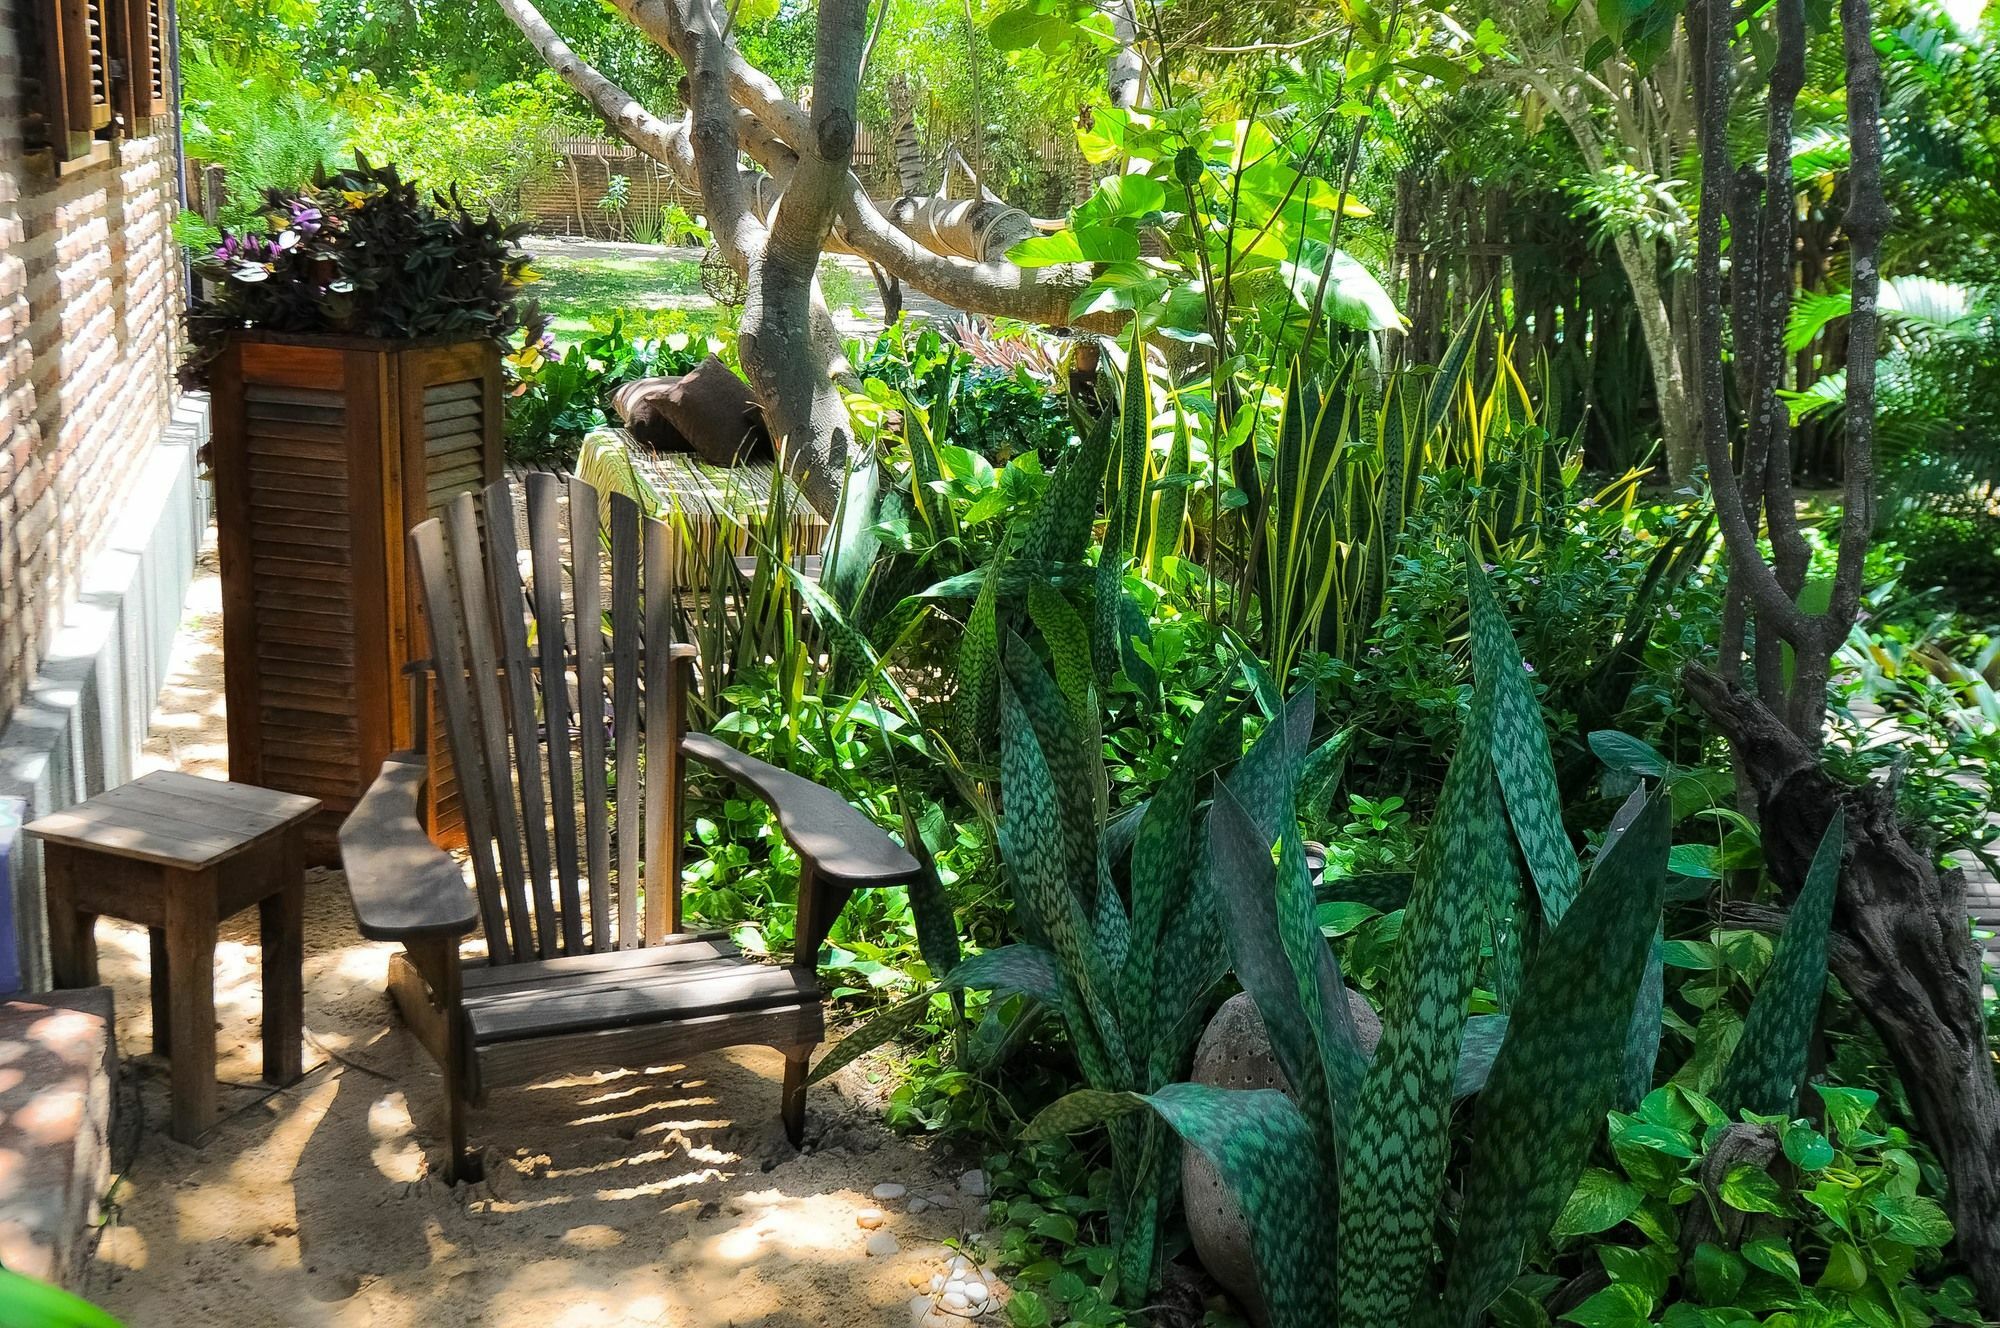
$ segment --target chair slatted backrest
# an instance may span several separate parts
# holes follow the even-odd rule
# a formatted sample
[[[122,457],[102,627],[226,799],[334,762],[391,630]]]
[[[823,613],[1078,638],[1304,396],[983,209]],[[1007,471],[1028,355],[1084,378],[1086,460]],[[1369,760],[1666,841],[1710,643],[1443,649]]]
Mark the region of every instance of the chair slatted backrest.
[[[493,964],[650,945],[680,929],[681,670],[673,666],[672,532],[620,493],[601,505],[596,489],[580,480],[534,473],[526,484],[526,548],[521,547],[512,483],[491,484],[480,502],[467,493],[409,534],[427,616],[445,741],[458,771],[482,928]],[[609,525],[609,612],[605,610],[604,526]]]

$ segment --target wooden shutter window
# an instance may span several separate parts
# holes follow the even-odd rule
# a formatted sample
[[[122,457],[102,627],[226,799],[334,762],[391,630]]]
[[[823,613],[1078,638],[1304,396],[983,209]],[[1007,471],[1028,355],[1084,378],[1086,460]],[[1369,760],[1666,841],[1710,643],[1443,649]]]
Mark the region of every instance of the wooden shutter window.
[[[113,123],[113,83],[112,56],[114,17],[122,23],[126,0],[45,0],[38,13],[44,59],[41,106],[43,112],[40,137],[58,161],[69,161],[91,154],[96,135]]]
[[[118,49],[123,63],[124,91],[121,104],[130,120],[140,120],[170,113],[166,48],[164,0],[102,0],[106,4],[123,9]]]

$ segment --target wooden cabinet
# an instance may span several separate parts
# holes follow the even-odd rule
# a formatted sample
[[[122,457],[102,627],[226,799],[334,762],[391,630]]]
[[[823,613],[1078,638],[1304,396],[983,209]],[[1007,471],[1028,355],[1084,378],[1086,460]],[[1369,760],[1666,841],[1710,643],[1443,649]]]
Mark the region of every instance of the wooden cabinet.
[[[499,349],[490,342],[400,342],[247,334],[234,338],[213,369],[212,454],[222,578],[230,779],[319,798],[324,806],[307,839],[315,860],[332,861],[335,832],[392,751],[410,746],[417,735],[404,665],[429,653],[406,551],[406,532],[460,493],[477,490],[500,475]],[[441,840],[463,839],[448,768],[433,782],[430,824]]]

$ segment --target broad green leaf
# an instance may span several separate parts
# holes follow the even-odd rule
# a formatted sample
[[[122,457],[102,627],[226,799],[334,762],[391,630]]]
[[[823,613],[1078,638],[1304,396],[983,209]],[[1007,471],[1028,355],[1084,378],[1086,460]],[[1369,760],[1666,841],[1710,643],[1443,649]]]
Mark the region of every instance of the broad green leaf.
[[[1725,1306],[1733,1303],[1749,1272],[1744,1260],[1734,1252],[1714,1243],[1703,1242],[1696,1248],[1690,1264],[1693,1283],[1700,1299],[1710,1305]]]
[[[1820,1171],[1833,1164],[1836,1154],[1830,1142],[1816,1130],[1802,1123],[1788,1122],[1781,1127],[1782,1145],[1786,1158],[1802,1171]]]
[[[1758,1237],[1743,1241],[1738,1251],[1750,1265],[1786,1279],[1794,1284],[1798,1282],[1800,1273],[1798,1261],[1788,1241],[1780,1237]]]
[[[1512,825],[1540,898],[1543,914],[1552,928],[1559,923],[1576,894],[1581,872],[1561,820],[1561,799],[1540,706],[1529,683],[1521,655],[1484,572],[1474,565],[1469,567],[1472,654],[1477,682],[1492,704],[1495,729],[1493,759]]]
[[[1140,248],[1136,234],[1113,226],[1088,226],[1078,230],[1065,229],[1052,234],[1033,236],[1021,241],[1008,250],[1006,257],[1019,267],[1035,268],[1074,263],[1127,262],[1140,258]]]
[[[36,1328],[120,1328],[120,1322],[102,1309],[60,1288],[0,1268],[0,1321]]]
[[[1868,1197],[1868,1207],[1887,1224],[1889,1235],[1901,1243],[1922,1249],[1943,1248],[1953,1237],[1953,1226],[1941,1206],[1927,1196],[1877,1193]]]
[[[1643,1328],[1651,1322],[1652,1301],[1641,1288],[1615,1283],[1588,1298],[1580,1305],[1561,1316],[1562,1321],[1576,1324],[1583,1328]]]
[[[1749,1111],[1764,1115],[1788,1115],[1804,1075],[1809,1044],[1825,988],[1830,928],[1845,842],[1843,811],[1836,810],[1823,836],[1744,1023],[1742,1035],[1713,1096],[1729,1112]]]
[[[1613,1172],[1600,1168],[1589,1168],[1581,1173],[1552,1231],[1553,1235],[1560,1237],[1597,1234],[1618,1225],[1637,1211],[1645,1197],[1641,1190]]]
[[[1655,795],[1596,865],[1590,879],[1536,958],[1476,1115],[1459,1240],[1444,1296],[1449,1321],[1470,1325],[1514,1279],[1531,1244],[1543,1238],[1562,1212],[1618,1086],[1631,1018],[1663,903],[1669,812],[1664,798]]]
[[[1590,733],[1587,740],[1592,751],[1609,770],[1662,779],[1668,772],[1668,764],[1652,746],[1640,739],[1616,730],[1598,730]]]
[[[1718,1189],[1718,1194],[1723,1203],[1741,1212],[1783,1215],[1787,1212],[1782,1190],[1777,1180],[1760,1167],[1745,1163],[1740,1163],[1730,1167]]]

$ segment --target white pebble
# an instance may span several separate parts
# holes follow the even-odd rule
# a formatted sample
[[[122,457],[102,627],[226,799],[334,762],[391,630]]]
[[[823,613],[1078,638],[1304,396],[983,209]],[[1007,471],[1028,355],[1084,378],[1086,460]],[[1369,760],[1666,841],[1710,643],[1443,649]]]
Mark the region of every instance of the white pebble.
[[[974,1198],[984,1198],[988,1191],[988,1182],[986,1174],[981,1170],[974,1170],[964,1173],[959,1180],[959,1188],[967,1195]]]
[[[910,1317],[912,1325],[921,1325],[928,1316],[932,1308],[932,1300],[930,1296],[922,1295],[915,1295],[909,1302]]]
[[[880,1209],[870,1207],[859,1210],[856,1215],[857,1224],[864,1229],[873,1229],[881,1227],[886,1217]]]
[[[975,1270],[976,1265],[963,1254],[952,1256],[947,1271],[955,1277],[961,1274]]]
[[[901,1184],[890,1182],[885,1182],[874,1187],[872,1191],[872,1197],[879,1202],[891,1202],[903,1199],[907,1193],[907,1188]]]
[[[969,1281],[964,1284],[963,1291],[968,1301],[975,1305],[983,1303],[988,1298],[988,1289],[982,1282],[974,1281]]]
[[[943,1290],[946,1285],[946,1280],[943,1274],[934,1274],[930,1280],[930,1289],[931,1293],[935,1294]]]
[[[971,1303],[966,1295],[957,1291],[948,1291],[943,1294],[940,1302],[942,1307],[950,1311],[962,1312],[970,1308]]]
[[[869,1256],[882,1257],[896,1254],[900,1249],[900,1245],[893,1233],[886,1231],[877,1231],[866,1241],[866,1251]]]

